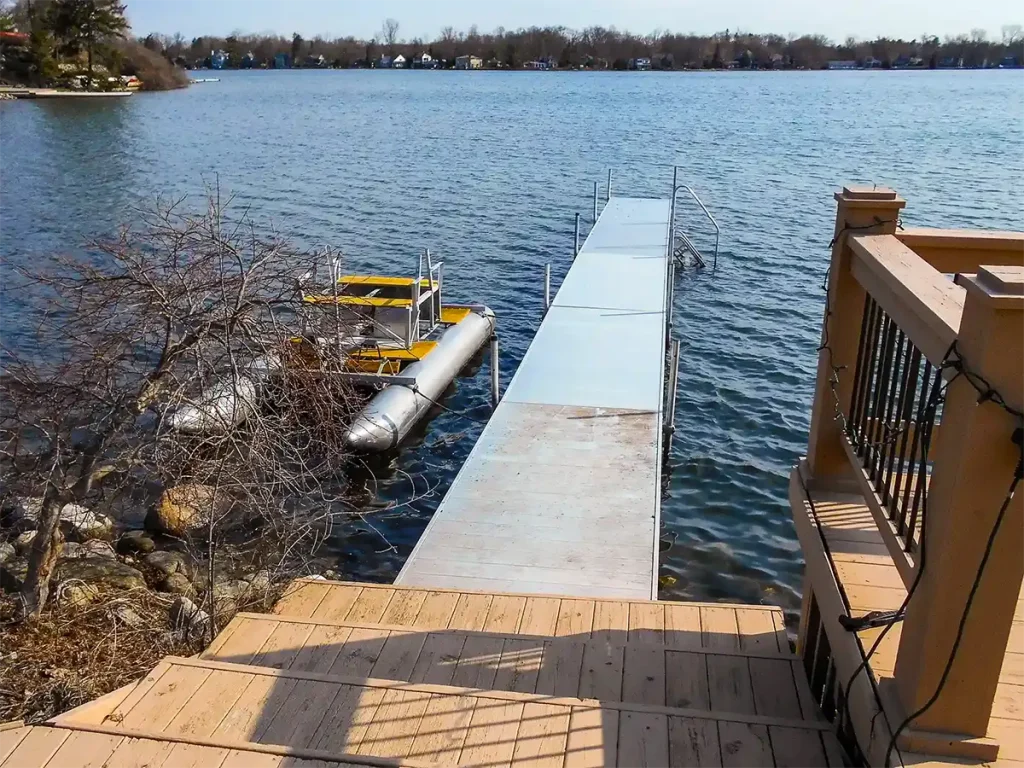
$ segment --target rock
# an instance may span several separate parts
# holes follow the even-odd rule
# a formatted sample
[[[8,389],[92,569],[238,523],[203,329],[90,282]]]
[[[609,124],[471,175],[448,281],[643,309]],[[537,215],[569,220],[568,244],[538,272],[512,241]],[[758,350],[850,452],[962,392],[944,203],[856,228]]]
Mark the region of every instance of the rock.
[[[108,538],[112,530],[112,522],[105,517],[94,513],[80,505],[71,503],[64,506],[60,513],[61,528],[66,538],[79,539]],[[42,498],[17,498],[8,500],[3,507],[2,518],[5,526],[23,530],[34,529],[37,525],[42,506]]]
[[[129,627],[137,629],[145,625],[146,621],[139,613],[129,606],[122,604],[118,604],[109,610],[113,616]]]
[[[82,558],[66,559],[59,562],[55,575],[58,581],[75,578],[89,583],[124,589],[145,588],[146,584],[141,572],[114,559],[91,554]]]
[[[117,551],[123,554],[139,553],[146,554],[153,552],[156,546],[154,541],[145,530],[133,530],[123,533],[117,542]]]
[[[112,546],[108,542],[97,540],[90,540],[85,542],[82,546],[86,556],[92,555],[99,557],[103,557],[116,560],[116,554]]]
[[[187,576],[191,570],[188,560],[182,553],[175,551],[155,551],[142,558],[142,562],[159,573],[165,576],[176,573],[182,573]]]
[[[16,551],[13,545],[7,542],[0,542],[0,564],[8,561],[16,556]]]
[[[5,499],[0,509],[0,520],[4,527],[15,528],[34,527],[34,523],[38,520],[38,516],[42,505],[42,499],[30,497],[10,497]]]
[[[35,530],[22,532],[14,541],[14,548],[18,553],[23,555],[27,553],[31,548],[37,533]]]
[[[27,561],[19,558],[15,558],[7,561],[0,565],[0,588],[8,592],[16,592],[20,591],[28,570]]]
[[[195,588],[189,579],[182,572],[174,572],[176,573],[167,574],[157,587],[160,591],[187,596],[191,597],[195,595]]]
[[[66,529],[66,535],[70,535],[84,540],[110,537],[113,526],[111,521],[101,515],[96,514],[81,505],[73,504],[66,504],[60,512],[62,527]]]
[[[249,592],[261,596],[267,593],[273,586],[273,580],[270,571],[266,570],[261,570],[254,573],[248,578]]]
[[[249,591],[250,587],[249,582],[242,580],[228,579],[218,580],[215,581],[214,590],[215,600],[231,600],[236,602],[240,599]]]
[[[88,550],[84,544],[76,542],[65,542],[63,548],[61,556],[62,558],[71,559],[84,557],[88,554]]]
[[[75,581],[61,586],[58,596],[58,600],[67,605],[75,607],[83,607],[93,601],[99,594],[99,590],[93,585],[82,582]]]
[[[145,527],[149,530],[181,537],[206,524],[213,513],[223,512],[224,500],[212,486],[192,484],[179,486],[165,490],[146,516]]]
[[[186,596],[179,596],[172,604],[169,611],[170,620],[172,625],[175,629],[188,635],[198,636],[208,633],[210,625],[210,616]]]

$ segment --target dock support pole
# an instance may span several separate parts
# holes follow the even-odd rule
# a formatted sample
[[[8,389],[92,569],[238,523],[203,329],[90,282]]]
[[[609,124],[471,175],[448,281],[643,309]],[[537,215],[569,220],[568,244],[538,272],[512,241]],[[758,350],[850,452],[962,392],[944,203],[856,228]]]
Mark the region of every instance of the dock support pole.
[[[573,254],[574,258],[578,255],[579,249],[579,240],[580,218],[580,214],[576,212],[575,216],[574,231],[574,247]]]
[[[607,176],[606,199],[606,204],[610,199],[611,195],[612,175],[612,169],[609,167]]]
[[[549,309],[551,301],[550,293],[551,285],[551,264],[545,264],[544,281],[544,307],[545,313]]]
[[[593,223],[596,224],[598,213],[598,182],[594,180],[593,187]]]
[[[498,404],[500,395],[499,347],[499,343],[497,335],[492,335],[490,339],[491,365],[491,385],[492,405],[496,408]]]
[[[675,429],[675,417],[681,344],[680,340],[673,340],[669,360],[666,405],[666,420],[663,428],[664,430],[663,452],[666,459],[670,453],[672,440]]]

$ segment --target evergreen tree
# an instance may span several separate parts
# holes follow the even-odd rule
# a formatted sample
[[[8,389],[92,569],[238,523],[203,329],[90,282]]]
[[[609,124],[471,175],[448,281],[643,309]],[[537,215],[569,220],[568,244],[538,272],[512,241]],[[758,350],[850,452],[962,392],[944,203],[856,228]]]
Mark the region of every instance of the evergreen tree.
[[[62,52],[68,55],[76,55],[85,49],[88,60],[88,73],[91,84],[92,78],[94,53],[97,47],[109,38],[119,36],[128,28],[128,23],[124,16],[125,5],[113,0],[53,0],[49,13],[49,24],[55,36],[61,41]]]

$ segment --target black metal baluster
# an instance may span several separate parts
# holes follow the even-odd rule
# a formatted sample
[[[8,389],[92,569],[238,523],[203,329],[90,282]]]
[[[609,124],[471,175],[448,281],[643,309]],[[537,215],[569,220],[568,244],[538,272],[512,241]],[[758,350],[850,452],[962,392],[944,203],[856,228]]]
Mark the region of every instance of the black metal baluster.
[[[857,414],[861,402],[860,395],[863,377],[867,368],[865,359],[869,345],[868,331],[872,318],[874,302],[870,295],[866,291],[858,346],[858,351],[849,412],[846,427],[847,434],[852,443],[856,444],[855,427],[857,423]]]
[[[877,444],[882,431],[882,418],[884,411],[885,396],[887,391],[895,336],[896,325],[889,316],[885,314],[885,322],[882,341],[883,349],[879,365],[876,383],[867,435],[868,453],[865,457],[864,466],[871,478],[875,476],[879,452]]]
[[[916,423],[912,421],[914,402],[917,390],[917,380],[921,363],[921,352],[911,344],[912,355],[907,368],[907,377],[904,383],[904,392],[900,395],[909,394],[903,402],[900,411],[900,419],[903,427],[898,454],[898,463],[895,469],[895,484],[890,498],[889,509],[889,519],[897,523],[897,532],[902,535],[906,519],[906,506],[900,507],[900,493],[905,479],[904,474],[907,467],[907,448],[910,441],[910,430],[916,431]],[[890,464],[890,473],[894,470]],[[887,487],[891,481],[887,478]]]
[[[893,451],[893,425],[894,409],[896,405],[898,388],[903,379],[906,355],[905,344],[910,344],[902,329],[898,329],[890,371],[890,380],[886,402],[884,418],[881,428],[879,454],[879,459],[873,479],[876,490],[880,495],[884,505],[888,497],[888,489],[884,481],[885,470]]]
[[[868,341],[869,345],[868,362],[863,379],[860,400],[860,405],[857,418],[857,455],[863,457],[867,443],[866,435],[867,415],[869,411],[869,401],[871,392],[872,380],[875,375],[876,361],[881,329],[882,311],[872,299],[872,321],[869,331]]]

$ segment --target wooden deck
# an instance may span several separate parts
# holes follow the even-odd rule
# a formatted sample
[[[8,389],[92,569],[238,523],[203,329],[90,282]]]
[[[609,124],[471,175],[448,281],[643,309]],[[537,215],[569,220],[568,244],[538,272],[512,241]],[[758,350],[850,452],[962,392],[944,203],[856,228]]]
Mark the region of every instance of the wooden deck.
[[[303,766],[364,765],[453,766],[841,766],[844,758],[830,728],[810,698],[799,660],[791,653],[779,610],[770,607],[567,598],[299,580],[269,615],[239,614],[199,658],[166,658],[143,680],[52,720],[46,727],[16,728],[1,736],[0,767],[115,765]]]
[[[870,511],[860,496],[821,492],[812,492],[817,518],[854,617],[873,611],[898,609],[906,598],[906,588]],[[1024,765],[1024,595],[1019,595],[1010,638],[1004,658],[988,735],[998,740],[1001,746],[999,759],[993,765],[1014,768]],[[899,622],[890,629],[869,661],[877,683],[892,679],[902,626]],[[883,629],[876,627],[858,633],[866,651],[872,646]],[[816,538],[818,527],[808,510],[806,521],[797,520],[798,530],[813,530]],[[804,548],[810,564],[816,554],[805,544]],[[926,759],[919,756],[903,753],[904,761]],[[934,765],[951,764],[939,758],[929,758]],[[818,543],[819,557],[824,555]]]

